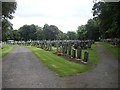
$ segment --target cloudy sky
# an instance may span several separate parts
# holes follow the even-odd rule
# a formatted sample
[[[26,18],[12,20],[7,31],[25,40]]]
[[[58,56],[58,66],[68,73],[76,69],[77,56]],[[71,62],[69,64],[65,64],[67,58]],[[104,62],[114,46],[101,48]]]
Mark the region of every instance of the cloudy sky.
[[[89,19],[93,17],[92,14],[93,0],[16,0],[18,5],[17,8],[17,9],[14,15],[14,19],[10,21],[13,23],[13,28],[16,29],[20,29],[18,28],[24,25],[25,24],[29,24],[27,25],[33,24],[38,25],[43,28],[44,24],[52,25],[55,25],[62,31],[66,33],[68,31],[76,31],[78,26],[86,24],[88,20]]]

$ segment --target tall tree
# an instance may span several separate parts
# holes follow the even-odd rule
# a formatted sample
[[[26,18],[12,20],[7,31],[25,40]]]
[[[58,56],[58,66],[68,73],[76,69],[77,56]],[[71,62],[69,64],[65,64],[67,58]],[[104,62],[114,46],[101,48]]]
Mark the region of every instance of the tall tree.
[[[120,33],[119,27],[119,23],[118,22],[120,18],[120,11],[119,13],[120,9],[120,4],[119,6],[120,2],[113,2],[115,3],[111,2],[97,2],[99,3],[95,3],[92,9],[93,11],[93,16],[98,17],[98,18],[100,21],[100,27],[99,25],[100,33],[102,38],[113,38],[117,37],[118,38],[120,37],[118,33]]]
[[[17,7],[17,2],[2,2],[2,37],[3,37],[2,39],[4,42],[7,38],[6,33],[10,32],[7,30],[11,30],[12,29],[12,25],[10,21],[9,20],[9,19],[13,19],[13,14],[14,14]]]
[[[69,40],[76,40],[77,38],[76,32],[70,31],[68,31],[67,34]]]
[[[89,19],[86,25],[86,33],[87,31],[86,35],[86,39],[93,40],[99,40],[100,35],[99,32],[99,20],[98,22],[97,18],[92,18],[94,19]]]
[[[21,36],[21,39],[26,41],[29,40],[36,40],[37,39],[36,32],[37,30],[35,25],[33,24],[31,25],[25,25],[19,28],[19,32]]]
[[[42,40],[43,38],[43,29],[41,28],[42,27],[36,26],[37,31],[36,32],[37,40]]]
[[[12,39],[16,41],[19,41],[21,37],[19,31],[17,30],[13,30],[12,33]]]
[[[50,26],[47,24],[45,24],[43,28],[43,33],[45,41],[46,40],[54,40],[58,39],[58,35],[61,35],[59,33],[60,31],[57,26],[53,25],[50,25]]]
[[[85,25],[80,25],[82,26],[78,26],[77,34],[77,38],[80,40],[86,39],[86,33],[87,33]]]

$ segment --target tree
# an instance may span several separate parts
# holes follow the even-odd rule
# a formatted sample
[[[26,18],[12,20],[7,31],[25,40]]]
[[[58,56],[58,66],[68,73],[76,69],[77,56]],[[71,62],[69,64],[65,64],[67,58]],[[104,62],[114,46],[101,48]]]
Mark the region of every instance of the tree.
[[[3,41],[7,40],[7,37],[9,36],[6,36],[8,32],[12,32],[10,31],[7,30],[12,30],[12,25],[10,21],[9,20],[9,19],[13,19],[13,15],[11,14],[14,14],[17,7],[17,2],[2,2],[2,39]]]
[[[28,29],[29,33],[28,32],[29,36],[29,39],[32,40],[36,40],[37,38],[36,32],[37,30],[35,25],[33,23],[32,25],[28,25]]]
[[[25,25],[19,28],[19,32],[21,36],[21,39],[26,41],[29,40],[36,40],[37,38],[36,32],[37,30],[35,25],[33,24],[31,25]]]
[[[111,2],[97,2],[99,3],[95,3],[92,9],[93,11],[93,15],[94,17],[98,17],[98,18],[100,22],[99,28],[100,30],[100,34],[102,38],[117,38],[115,37],[119,38],[120,37],[118,33],[120,33],[119,27],[119,23],[118,22],[120,18],[120,11],[119,13],[120,9],[120,5],[119,7],[120,2],[113,2],[115,3]]]
[[[37,40],[43,40],[43,29],[41,27],[37,26],[36,27],[37,31],[36,32]]]
[[[2,2],[2,18],[5,19],[13,19],[13,15],[11,14],[15,13],[16,7],[17,9],[17,3],[15,2]]]
[[[57,37],[57,40],[65,40],[67,38],[63,37],[66,35],[61,31],[59,30]]]
[[[70,31],[68,31],[67,34],[68,39],[71,40],[76,40],[77,38],[76,32]]]
[[[77,38],[80,40],[86,39],[86,35],[87,31],[86,30],[85,25],[80,25],[82,26],[78,26],[77,34]]]
[[[47,24],[45,24],[43,28],[43,33],[45,41],[46,40],[55,40],[59,39],[58,34],[59,36],[61,32],[60,31],[57,26],[53,25],[50,25],[50,26]]]
[[[99,32],[99,20],[98,22],[97,18],[92,18],[94,19],[89,19],[86,25],[85,24],[86,28],[85,28],[87,33],[86,34],[86,38],[90,40],[99,40],[100,35]]]
[[[21,37],[19,31],[17,30],[13,30],[12,33],[12,39],[16,41],[19,41]]]
[[[8,36],[8,33],[9,35],[11,31],[12,33],[12,26],[10,22],[6,19],[2,20],[2,41],[6,41],[11,38],[7,38],[10,36],[13,36],[11,35]]]

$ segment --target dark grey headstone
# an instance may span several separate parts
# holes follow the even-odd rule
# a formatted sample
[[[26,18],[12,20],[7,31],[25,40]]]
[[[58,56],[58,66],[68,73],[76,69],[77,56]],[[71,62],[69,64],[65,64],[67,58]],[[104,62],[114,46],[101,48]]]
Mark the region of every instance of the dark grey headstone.
[[[86,51],[84,53],[84,62],[88,62],[89,53]]]

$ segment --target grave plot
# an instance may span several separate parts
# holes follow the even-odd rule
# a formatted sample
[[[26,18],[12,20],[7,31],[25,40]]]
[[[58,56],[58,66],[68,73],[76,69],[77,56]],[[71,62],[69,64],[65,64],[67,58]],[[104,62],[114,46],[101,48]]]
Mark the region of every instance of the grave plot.
[[[28,41],[27,40],[26,45],[36,46],[35,47],[43,49],[47,51],[50,51],[54,53],[52,54],[55,54],[64,58],[71,61],[78,63],[88,63],[89,55],[88,49],[89,51],[93,49],[91,47],[92,45],[93,43],[94,45],[94,41],[92,40],[80,40],[82,41],[78,40],[66,40],[68,41],[64,40],[61,40],[57,41],[59,40],[52,41],[48,41],[45,40],[41,41]],[[85,52],[84,54],[85,49],[86,50],[88,51],[86,51],[87,53],[87,57]]]
[[[33,46],[25,46],[30,49],[31,49],[34,54],[38,57],[40,61],[47,65],[48,67],[54,71],[60,76],[64,76],[73,75],[75,74],[84,72],[88,70],[92,67],[93,64],[97,63],[99,59],[96,52],[96,48],[97,44],[94,44],[92,45],[93,41],[91,43],[92,47],[87,47],[90,45],[87,45],[88,41],[84,42],[86,41],[41,41],[37,42],[37,44],[33,44],[33,43],[35,43],[35,42],[36,41],[32,42]],[[87,55],[85,51],[87,50]],[[83,45],[83,46],[81,45],[82,43]],[[90,48],[92,49],[89,49]],[[97,58],[94,58],[95,57]]]
[[[54,42],[56,45],[56,47],[54,47],[54,54],[55,54],[62,57],[67,59],[68,60],[78,63],[87,63],[89,58],[89,54],[87,54],[87,57],[84,52],[84,51],[88,51],[89,49],[89,51],[92,50],[91,45],[92,47],[93,41],[89,40],[85,41],[77,41],[71,40],[73,41],[58,41]],[[86,52],[88,53],[90,52]]]

